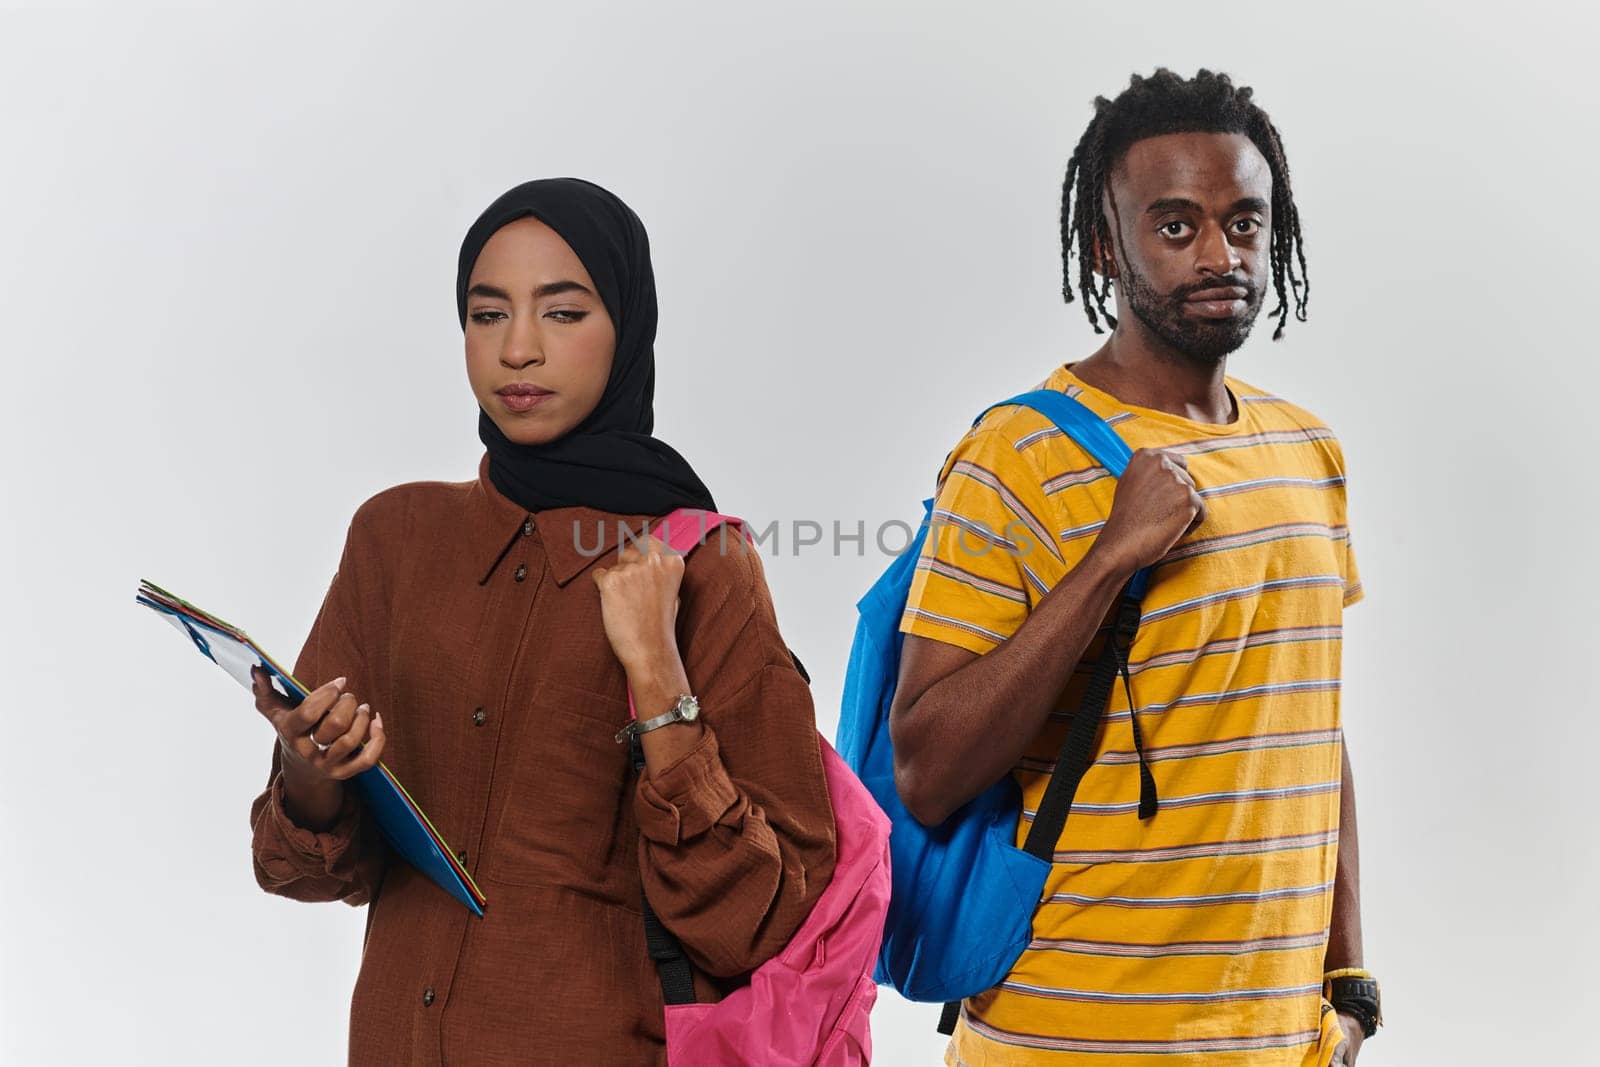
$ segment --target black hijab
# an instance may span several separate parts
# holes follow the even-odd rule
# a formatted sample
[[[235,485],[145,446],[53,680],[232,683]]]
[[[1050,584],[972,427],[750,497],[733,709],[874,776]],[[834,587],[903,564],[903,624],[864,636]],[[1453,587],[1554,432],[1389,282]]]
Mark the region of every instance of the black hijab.
[[[653,435],[654,342],[657,324],[656,294],[646,232],[638,216],[614,194],[588,181],[572,178],[531,180],[508,191],[487,208],[467,232],[459,254],[456,293],[459,320],[465,330],[468,284],[475,262],[491,236],[504,225],[530,215],[549,226],[574,250],[594,281],[615,328],[616,346],[608,383],[595,409],[577,426],[557,440],[539,446],[511,442],[480,406],[479,435],[489,454],[489,478],[500,492],[530,512],[577,505],[614,513],[660,515],[682,506],[716,510],[711,495],[685,458]]]

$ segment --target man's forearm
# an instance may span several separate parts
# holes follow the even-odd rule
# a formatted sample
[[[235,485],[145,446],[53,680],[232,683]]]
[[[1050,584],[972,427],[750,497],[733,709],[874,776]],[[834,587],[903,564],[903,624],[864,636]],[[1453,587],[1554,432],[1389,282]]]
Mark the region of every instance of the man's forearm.
[[[1359,852],[1356,813],[1356,799],[1349,756],[1341,735],[1342,758],[1339,839],[1333,905],[1328,944],[1325,954],[1325,970],[1363,966],[1363,954],[1359,890]]]
[[[896,708],[892,721],[898,778],[912,814],[925,824],[934,825],[1008,773],[1038,735],[1081,657],[1135,568],[1098,544],[1045,596],[1009,640],[930,685],[908,705]]]

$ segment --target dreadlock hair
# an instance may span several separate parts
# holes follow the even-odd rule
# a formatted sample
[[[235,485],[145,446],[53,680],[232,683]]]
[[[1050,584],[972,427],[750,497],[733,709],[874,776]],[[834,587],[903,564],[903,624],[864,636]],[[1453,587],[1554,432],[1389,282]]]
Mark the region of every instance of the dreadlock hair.
[[[1279,319],[1272,338],[1281,338],[1290,312],[1285,283],[1294,290],[1293,309],[1297,320],[1305,322],[1309,285],[1299,216],[1292,197],[1288,167],[1279,133],[1263,110],[1252,101],[1252,87],[1235,87],[1227,74],[1200,69],[1192,79],[1182,79],[1164,66],[1147,78],[1134,73],[1127,88],[1111,101],[1100,95],[1094,99],[1095,114],[1071,155],[1064,182],[1060,217],[1063,261],[1063,298],[1070,304],[1074,299],[1072,276],[1075,244],[1079,287],[1090,324],[1101,334],[1100,315],[1114,328],[1118,322],[1105,303],[1113,283],[1108,270],[1097,288],[1092,261],[1096,240],[1105,255],[1113,249],[1111,230],[1102,208],[1108,173],[1134,142],[1163,134],[1183,132],[1242,133],[1250,139],[1269,164],[1272,183],[1271,207],[1270,270],[1278,304],[1269,314]]]

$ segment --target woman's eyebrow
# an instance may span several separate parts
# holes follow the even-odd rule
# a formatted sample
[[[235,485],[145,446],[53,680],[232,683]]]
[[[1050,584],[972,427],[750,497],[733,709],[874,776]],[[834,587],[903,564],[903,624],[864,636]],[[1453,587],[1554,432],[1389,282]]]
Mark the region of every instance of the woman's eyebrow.
[[[592,295],[592,291],[582,284],[571,280],[562,280],[544,284],[535,288],[532,292],[533,298],[538,299],[566,292],[577,291]],[[507,301],[511,299],[509,293],[499,287],[479,282],[468,289],[468,294]]]
[[[561,293],[575,291],[593,295],[589,288],[575,281],[569,280],[563,280],[545,284],[535,288],[532,295],[537,299]]]

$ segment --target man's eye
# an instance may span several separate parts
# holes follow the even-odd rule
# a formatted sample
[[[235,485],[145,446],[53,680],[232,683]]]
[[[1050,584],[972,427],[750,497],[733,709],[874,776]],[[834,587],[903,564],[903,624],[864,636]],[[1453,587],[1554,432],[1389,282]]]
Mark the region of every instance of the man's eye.
[[[1164,235],[1175,238],[1184,236],[1188,228],[1188,224],[1181,221],[1173,221],[1162,225],[1159,229]]]
[[[498,321],[504,318],[504,313],[497,310],[490,309],[488,310],[481,310],[473,312],[469,317],[472,321],[479,323],[488,323]]]
[[[1257,233],[1261,226],[1260,220],[1250,219],[1243,219],[1237,220],[1235,224],[1236,232],[1247,235]]]

